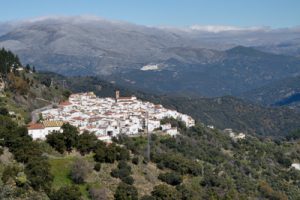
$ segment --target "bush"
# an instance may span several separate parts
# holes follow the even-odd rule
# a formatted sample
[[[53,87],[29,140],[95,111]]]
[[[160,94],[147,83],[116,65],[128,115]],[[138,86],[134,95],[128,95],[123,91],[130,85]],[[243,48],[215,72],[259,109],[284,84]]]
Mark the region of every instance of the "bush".
[[[138,165],[139,161],[139,156],[138,158],[137,156],[133,158],[132,161],[133,164]]]
[[[120,147],[115,148],[117,149],[117,155],[116,159],[119,160],[129,160],[130,158],[130,154],[128,150],[124,148]]]
[[[131,170],[130,172],[129,170],[125,168],[123,169],[113,169],[111,172],[111,176],[117,178],[121,178],[119,179],[129,176],[131,174]]]
[[[106,148],[105,157],[105,162],[110,163],[114,163],[117,158],[117,151],[115,145],[111,145]]]
[[[81,193],[79,187],[75,186],[65,186],[56,191],[51,194],[50,197],[51,200],[81,200]]]
[[[89,190],[89,194],[92,200],[107,200],[108,198],[108,189],[104,188],[98,189],[94,188],[90,188]]]
[[[120,169],[125,169],[129,171],[131,174],[131,166],[128,165],[126,161],[121,161],[119,162],[117,167]]]
[[[83,159],[77,159],[73,164],[71,168],[71,177],[74,182],[78,184],[84,183],[85,179],[87,178],[88,174],[92,172],[92,168],[91,164],[87,161]]]
[[[260,191],[266,198],[274,200],[287,200],[288,198],[285,194],[278,191],[274,191],[267,182],[263,181],[262,180],[259,184],[259,189]]]
[[[76,147],[78,141],[78,137],[79,133],[77,128],[76,127],[71,125],[67,123],[62,126],[62,128],[64,137],[64,141],[66,148],[67,151],[70,152],[72,151],[73,147]]]
[[[162,184],[162,185],[155,186],[152,192],[151,193],[154,198],[158,200],[176,200],[181,199],[181,195],[178,191],[173,188],[169,186],[165,185]]]
[[[15,178],[17,175],[21,170],[18,166],[11,166],[9,165],[5,167],[2,175],[1,179],[3,183],[7,183],[10,178],[15,179]]]
[[[127,162],[122,160],[118,163],[118,167],[117,169],[113,169],[111,172],[111,176],[116,178],[120,178],[123,182],[128,184],[131,185],[133,184],[134,180],[130,175],[132,172],[131,173],[131,168],[127,163]]]
[[[94,170],[98,172],[100,171],[101,167],[101,163],[97,162],[94,167]]]
[[[136,188],[135,187],[122,182],[118,185],[118,186],[115,193],[114,198],[115,196],[115,200],[138,200],[138,193]]]
[[[94,160],[97,162],[104,162],[105,160],[105,152],[104,148],[99,147],[98,146],[96,150],[94,150],[95,155],[94,156]]]
[[[165,168],[163,167],[169,168],[183,175],[184,174],[189,174],[197,176],[201,174],[201,172],[202,168],[200,164],[195,161],[188,159],[179,154],[175,154],[165,153],[163,154],[158,154],[154,155],[153,159],[157,164],[158,162],[158,167],[161,169]]]
[[[97,138],[95,134],[94,133],[90,133],[86,131],[84,132],[78,136],[78,139],[76,147],[77,149],[81,154],[82,155],[84,155],[91,152],[95,147],[96,146]]]
[[[0,115],[8,116],[9,114],[8,110],[6,108],[2,107],[0,107]]]
[[[121,180],[125,183],[129,185],[133,185],[134,181],[133,177],[131,176],[127,176],[125,177],[121,177]]]
[[[156,200],[154,197],[147,195],[143,196],[142,196],[140,200]]]
[[[64,140],[64,135],[61,133],[57,131],[55,131],[51,133],[46,136],[46,142],[51,146],[57,151],[62,154],[63,153],[66,151],[66,148]]]
[[[162,181],[174,186],[177,185],[181,184],[182,182],[182,178],[179,174],[172,172],[167,172],[169,173],[159,174],[158,179],[160,179]]]
[[[50,191],[51,186],[53,179],[53,177],[51,173],[50,172],[50,165],[46,159],[39,157],[35,157],[37,158],[31,158],[28,162],[25,168],[25,172],[29,181],[31,186],[36,190],[38,190],[42,189],[46,191]]]

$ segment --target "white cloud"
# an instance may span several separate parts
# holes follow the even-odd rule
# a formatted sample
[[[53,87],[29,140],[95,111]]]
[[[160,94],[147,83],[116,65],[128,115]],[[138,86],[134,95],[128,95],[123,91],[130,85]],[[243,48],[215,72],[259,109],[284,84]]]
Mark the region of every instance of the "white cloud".
[[[220,25],[193,25],[189,27],[190,30],[199,31],[216,33],[225,32],[229,32],[246,31],[267,31],[272,29],[269,27],[263,26],[245,27],[232,26]]]

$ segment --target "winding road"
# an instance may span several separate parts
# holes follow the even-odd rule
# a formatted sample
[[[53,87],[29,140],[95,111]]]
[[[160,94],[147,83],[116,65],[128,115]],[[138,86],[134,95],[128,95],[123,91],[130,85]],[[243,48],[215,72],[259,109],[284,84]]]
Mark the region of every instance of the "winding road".
[[[53,102],[40,98],[35,98],[37,99],[51,103],[51,104],[41,108],[36,109],[31,112],[31,123],[36,123],[39,119],[39,113],[40,113],[45,110],[47,110],[53,108],[53,106],[57,105],[58,104]]]

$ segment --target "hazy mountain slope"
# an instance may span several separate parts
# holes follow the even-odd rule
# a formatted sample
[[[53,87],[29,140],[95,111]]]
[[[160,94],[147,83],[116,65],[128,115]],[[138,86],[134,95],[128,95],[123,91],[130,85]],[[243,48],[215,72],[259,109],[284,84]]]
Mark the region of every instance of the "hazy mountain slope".
[[[283,79],[273,83],[257,89],[249,91],[241,95],[242,98],[250,100],[250,101],[266,105],[270,105],[281,106],[286,105],[293,108],[300,108],[300,101],[297,97],[300,93],[300,77],[298,76],[294,77]]]
[[[40,70],[54,71],[66,75],[99,75],[108,80],[114,81],[131,87],[159,92],[193,93],[206,96],[236,95],[260,87],[277,80],[298,75],[300,71],[300,59],[295,57],[264,53],[253,49],[239,46],[230,50],[223,50],[238,45],[262,47],[289,41],[297,41],[300,33],[298,29],[283,29],[273,30],[268,28],[219,30],[215,32],[207,31],[200,27],[196,27],[179,29],[151,27],[142,26],[123,22],[113,21],[92,17],[51,17],[42,19],[20,22],[3,28],[0,38],[0,45],[9,48],[18,54],[24,63],[34,64]],[[141,71],[142,67],[151,65],[157,67],[157,71]]]
[[[131,87],[159,92],[183,93],[188,92],[193,92],[205,96],[238,95],[246,91],[257,88],[281,79],[292,76],[299,75],[300,71],[300,60],[291,56],[277,55],[258,51],[254,49],[239,46],[223,52],[199,49],[192,49],[179,48],[169,50],[176,52],[176,57],[163,62],[160,70],[144,71],[134,69],[114,74],[107,79],[112,80],[120,84],[124,84]],[[191,58],[189,63],[184,62],[182,58]]]
[[[177,109],[184,113],[188,113],[201,122],[213,125],[220,129],[228,128],[232,128],[237,131],[247,132],[246,133],[277,137],[286,135],[295,130],[300,128],[300,122],[299,124],[300,117],[298,113],[286,108],[268,108],[242,101],[233,97],[222,97],[218,98],[184,98],[166,99],[164,103],[169,102]]]
[[[293,39],[280,42],[275,43],[257,47],[259,49],[263,51],[265,51],[279,54],[282,53],[289,55],[300,56],[300,37]]]
[[[108,73],[118,67],[122,68],[140,66],[146,63],[156,61],[162,56],[161,49],[169,47],[193,44],[192,42],[173,33],[159,29],[141,26],[120,22],[109,21],[101,19],[71,18],[59,19],[48,19],[31,23],[27,23],[12,30],[8,33],[0,37],[0,46],[5,46],[16,51],[26,63],[34,63],[48,70],[57,70],[66,74],[70,74],[70,68],[72,68],[72,74],[77,74],[82,73],[89,74],[93,71],[99,74]]]

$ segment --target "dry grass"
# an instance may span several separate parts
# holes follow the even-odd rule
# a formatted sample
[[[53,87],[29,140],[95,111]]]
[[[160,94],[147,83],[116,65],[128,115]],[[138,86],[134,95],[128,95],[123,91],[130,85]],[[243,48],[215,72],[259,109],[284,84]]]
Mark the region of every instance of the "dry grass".
[[[84,196],[84,199],[89,199],[88,194],[87,187],[99,188],[104,188],[108,189],[108,199],[114,199],[114,194],[117,187],[120,182],[120,179],[114,178],[110,175],[112,169],[117,168],[118,161],[112,164],[106,163],[101,163],[101,170],[98,172],[94,171],[87,177],[86,183],[79,185],[81,191]],[[129,160],[128,163],[132,168],[132,176],[134,179],[134,185],[137,189],[140,197],[146,195],[150,195],[153,187],[163,183],[157,178],[160,173],[167,171],[158,169],[154,163],[143,164],[141,161],[138,165],[134,165]],[[49,158],[51,166],[51,171],[54,177],[53,187],[57,189],[63,186],[72,184],[72,181],[69,176],[72,163],[80,156],[73,152],[72,154],[61,157],[53,157]],[[91,154],[84,157],[87,160],[94,165],[94,162]]]
[[[145,195],[150,195],[152,190],[153,190],[153,187],[162,183],[157,177],[163,171],[157,168],[155,164],[152,163],[144,164],[140,162],[138,165],[131,164],[132,169],[133,173],[132,177],[134,178],[134,185],[137,189],[139,194],[139,197],[141,197]]]

